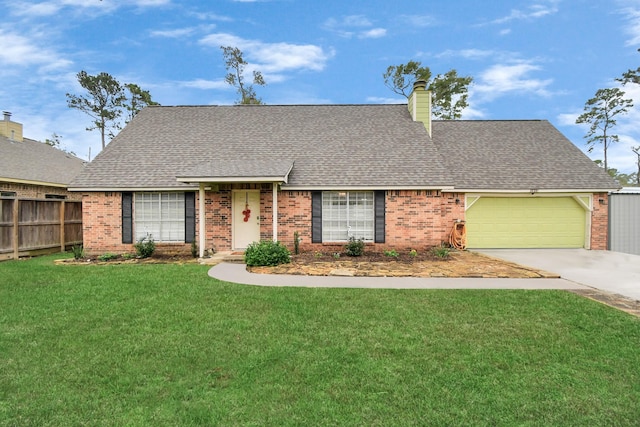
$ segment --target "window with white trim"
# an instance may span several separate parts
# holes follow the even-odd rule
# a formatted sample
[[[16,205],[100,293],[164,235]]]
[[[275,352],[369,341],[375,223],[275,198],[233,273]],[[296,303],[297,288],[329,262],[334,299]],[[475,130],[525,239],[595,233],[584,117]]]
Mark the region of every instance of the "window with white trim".
[[[162,242],[185,242],[185,197],[184,193],[135,193],[134,206],[134,220],[135,240],[137,241],[150,235],[155,241]]]
[[[368,241],[374,241],[375,218],[374,205],[374,193],[371,191],[354,191],[348,192],[326,191],[322,193],[322,240],[325,242],[340,242],[347,241],[351,237]]]

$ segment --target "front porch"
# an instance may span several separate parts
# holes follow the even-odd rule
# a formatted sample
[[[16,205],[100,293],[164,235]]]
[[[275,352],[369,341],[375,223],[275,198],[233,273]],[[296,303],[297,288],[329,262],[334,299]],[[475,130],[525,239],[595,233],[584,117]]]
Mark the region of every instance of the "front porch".
[[[278,239],[278,189],[281,184],[286,184],[290,173],[294,165],[292,161],[264,159],[260,160],[237,160],[205,162],[177,177],[178,182],[198,184],[198,209],[197,222],[199,257],[203,258],[207,249],[212,247],[224,251],[242,251],[252,242],[264,239],[267,229],[265,222],[267,211],[271,213],[270,236],[274,241]],[[215,194],[221,185],[229,188],[226,198],[225,213],[216,218],[207,208],[207,202],[215,208]],[[217,220],[218,226],[227,227],[224,247],[216,247],[216,233],[209,230],[215,228]],[[266,185],[271,187],[271,200],[267,202],[263,189]],[[208,221],[214,222],[214,227],[208,227]]]

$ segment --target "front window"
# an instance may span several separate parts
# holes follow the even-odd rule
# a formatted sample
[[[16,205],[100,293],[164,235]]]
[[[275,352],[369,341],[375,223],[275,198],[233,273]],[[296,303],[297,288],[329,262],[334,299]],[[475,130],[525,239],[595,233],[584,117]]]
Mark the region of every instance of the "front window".
[[[135,239],[137,241],[150,235],[155,241],[164,242],[185,242],[185,200],[184,193],[136,193],[134,207],[134,221]]]
[[[368,241],[374,241],[374,193],[369,191],[355,192],[323,192],[322,199],[322,240],[326,242],[338,242],[347,241],[351,237]]]

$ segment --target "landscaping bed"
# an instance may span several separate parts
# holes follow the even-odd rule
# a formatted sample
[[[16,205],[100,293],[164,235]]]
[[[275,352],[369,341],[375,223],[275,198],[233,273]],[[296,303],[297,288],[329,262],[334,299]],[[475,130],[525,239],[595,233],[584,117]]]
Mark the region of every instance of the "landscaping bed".
[[[468,251],[450,251],[448,258],[440,258],[427,251],[413,255],[409,253],[398,253],[397,257],[379,252],[367,252],[357,257],[350,257],[343,254],[337,255],[329,253],[309,252],[291,256],[291,263],[266,267],[247,267],[250,272],[263,274],[282,274],[328,276],[332,275],[349,276],[380,277],[470,277],[503,278],[543,278],[560,277],[555,274],[505,261]]]

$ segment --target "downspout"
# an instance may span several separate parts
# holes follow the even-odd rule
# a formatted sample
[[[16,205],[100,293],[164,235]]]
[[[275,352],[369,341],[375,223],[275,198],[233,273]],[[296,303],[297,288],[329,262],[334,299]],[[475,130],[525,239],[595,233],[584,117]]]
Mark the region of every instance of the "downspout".
[[[274,181],[273,186],[273,195],[272,199],[273,206],[272,211],[273,215],[273,240],[274,242],[278,240],[278,197],[277,195],[278,183]]]
[[[199,257],[202,258],[204,257],[205,247],[206,242],[205,233],[206,226],[205,225],[205,184],[200,182],[199,187],[199,213],[198,217],[199,229]]]

